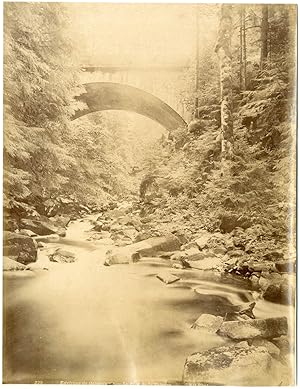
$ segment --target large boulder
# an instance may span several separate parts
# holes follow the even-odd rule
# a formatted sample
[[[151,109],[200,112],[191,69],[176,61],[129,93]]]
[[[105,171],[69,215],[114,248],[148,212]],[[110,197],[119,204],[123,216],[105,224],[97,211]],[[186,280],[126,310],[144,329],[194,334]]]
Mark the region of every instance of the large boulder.
[[[296,261],[290,260],[292,261],[280,261],[276,263],[275,264],[276,269],[281,273],[295,273],[296,271]]]
[[[115,248],[106,252],[106,259],[104,264],[108,266],[115,264],[127,264],[137,262],[141,257],[141,256],[138,252],[131,249],[130,246],[132,245],[127,246]]]
[[[164,251],[174,251],[180,249],[180,242],[177,237],[171,234],[165,236],[159,237],[155,237],[121,247],[110,250],[106,253],[106,258],[105,265],[118,264],[123,264],[135,262],[142,257],[153,257]]]
[[[29,263],[37,261],[37,245],[35,241],[31,237],[7,231],[5,231],[3,238],[3,246],[4,256],[7,256],[25,265]]]
[[[218,332],[221,335],[226,336],[232,339],[237,340],[249,339],[260,338],[264,338],[269,339],[276,338],[282,335],[287,335],[288,327],[287,317],[279,317],[277,318],[257,319],[242,321],[227,321],[223,322]]]
[[[20,223],[20,227],[23,229],[29,230],[33,232],[38,235],[42,235],[57,234],[61,236],[65,236],[65,229],[62,227],[56,226],[48,219],[44,217],[44,218],[40,220],[22,219],[21,219]]]
[[[282,304],[294,304],[295,296],[295,286],[296,282],[294,274],[282,274],[274,273],[262,272],[259,280],[259,284],[262,290],[262,295],[265,300]]]
[[[3,259],[3,270],[6,271],[14,271],[25,270],[26,268],[26,266],[8,257],[4,256]]]
[[[272,357],[266,347],[251,346],[245,341],[235,345],[218,347],[206,351],[193,354],[186,359],[183,375],[183,385],[210,385],[251,386],[270,386],[287,385],[291,384],[290,372],[288,368]]]
[[[223,321],[223,317],[219,316],[215,316],[210,314],[202,314],[196,321],[192,326],[193,329],[204,329],[208,332],[215,333],[219,330]]]

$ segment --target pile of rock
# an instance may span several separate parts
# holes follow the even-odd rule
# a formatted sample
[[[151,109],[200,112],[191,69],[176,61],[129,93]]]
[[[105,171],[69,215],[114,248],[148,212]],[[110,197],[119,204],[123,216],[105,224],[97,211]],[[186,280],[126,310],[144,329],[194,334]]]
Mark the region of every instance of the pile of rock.
[[[274,386],[291,384],[291,368],[289,364],[293,350],[292,350],[287,336],[288,330],[288,325],[286,317],[241,320],[227,321],[218,316],[202,314],[192,327],[197,330],[205,330],[228,338],[235,343],[228,346],[217,347],[203,352],[194,353],[186,359],[183,376],[183,382],[187,385],[222,385],[245,386],[258,386],[269,385]]]

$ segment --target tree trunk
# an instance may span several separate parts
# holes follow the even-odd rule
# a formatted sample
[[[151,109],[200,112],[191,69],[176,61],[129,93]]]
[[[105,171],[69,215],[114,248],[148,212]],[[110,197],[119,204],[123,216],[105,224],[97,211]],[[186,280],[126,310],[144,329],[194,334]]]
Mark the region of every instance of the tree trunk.
[[[242,10],[242,20],[243,38],[243,74],[244,86],[244,90],[246,90],[247,86],[247,51],[246,32],[246,28],[245,13],[245,9],[243,5]]]
[[[242,10],[240,10],[239,17],[240,15],[239,26],[239,36],[240,40],[239,55],[239,67],[240,65],[239,75],[240,91],[244,90],[243,79],[243,34],[242,15]]]
[[[221,15],[217,42],[215,50],[219,56],[220,74],[221,98],[221,132],[220,136],[221,142],[221,172],[223,176],[226,169],[226,160],[231,159],[232,152],[233,134],[232,103],[232,60],[231,49],[232,27],[232,6],[227,4],[221,4]]]
[[[247,70],[246,63],[247,59],[246,56],[246,38],[245,17],[245,9],[243,5],[242,5],[240,9],[239,16],[240,20],[239,21],[239,32],[240,46],[239,54],[240,76],[240,91],[246,90],[246,84]]]
[[[269,32],[268,11],[268,5],[262,5],[262,12],[261,33],[261,50],[260,67],[262,68],[268,57],[268,38]]]

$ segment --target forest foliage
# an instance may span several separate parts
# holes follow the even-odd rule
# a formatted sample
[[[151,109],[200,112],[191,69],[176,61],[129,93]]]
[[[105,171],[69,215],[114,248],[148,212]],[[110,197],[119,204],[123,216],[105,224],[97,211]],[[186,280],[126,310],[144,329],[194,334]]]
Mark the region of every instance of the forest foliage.
[[[166,136],[150,135],[152,125],[136,128],[127,114],[94,114],[74,122],[69,119],[78,105],[74,98],[82,90],[78,86],[77,70],[72,63],[72,46],[63,33],[68,18],[62,3],[6,3],[4,9],[4,91],[5,128],[4,137],[4,205],[6,209],[27,209],[34,212],[36,205],[59,196],[74,196],[84,204],[101,204],[115,196],[138,195],[138,184],[144,171],[143,203],[146,210],[151,211],[158,222],[170,219],[195,229],[203,228],[213,231],[229,232],[236,227],[256,227],[256,237],[263,236],[275,244],[287,244],[287,227],[294,212],[294,187],[292,183],[295,163],[295,117],[295,10],[293,6],[277,5],[236,5],[232,7],[231,75],[233,132],[233,154],[229,162],[229,174],[221,175],[222,165],[220,136],[221,116],[220,70],[215,50],[216,36],[207,42],[200,54],[197,78],[198,88],[195,92],[195,73],[192,67],[183,75],[178,93],[186,107],[193,109],[196,96],[199,102],[194,118],[187,128],[175,129]]]
[[[289,238],[288,233],[295,214],[294,207],[295,131],[295,13],[293,7],[283,6],[240,5],[232,7],[231,12],[233,29],[231,47],[232,63],[231,85],[233,96],[233,155],[229,163],[229,174],[221,176],[221,153],[220,130],[221,123],[220,104],[220,79],[217,56],[212,47],[205,52],[205,62],[199,68],[199,84],[198,95],[199,105],[197,118],[190,123],[188,133],[184,130],[173,132],[169,144],[161,144],[157,152],[161,159],[154,172],[160,187],[160,206],[154,211],[160,219],[171,212],[179,225],[195,225],[194,229],[203,228],[213,231],[230,232],[237,227],[245,228],[254,227],[256,231],[254,238],[265,237],[267,246],[288,244]],[[267,34],[262,32],[262,26],[264,7],[268,7]],[[262,59],[261,50],[267,46],[267,55]]]

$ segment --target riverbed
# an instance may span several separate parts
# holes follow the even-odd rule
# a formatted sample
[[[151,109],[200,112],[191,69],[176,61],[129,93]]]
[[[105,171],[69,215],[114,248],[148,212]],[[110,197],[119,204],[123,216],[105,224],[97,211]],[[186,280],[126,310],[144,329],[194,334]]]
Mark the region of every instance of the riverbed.
[[[192,324],[203,312],[222,316],[235,305],[255,299],[255,292],[247,280],[210,271],[170,269],[167,261],[155,258],[144,258],[136,264],[104,266],[105,253],[111,246],[101,245],[87,240],[91,217],[71,223],[66,236],[56,243],[47,244],[48,248],[63,247],[77,254],[78,261],[67,264],[48,263],[49,270],[10,272],[4,276],[4,383],[55,383],[66,382],[71,383],[181,384],[184,361],[189,354],[231,342],[225,338],[191,329]],[[255,309],[256,318],[287,315],[291,308],[259,300]],[[181,279],[177,282],[166,286],[155,275],[166,268]],[[47,261],[46,255],[40,252],[38,261]]]

